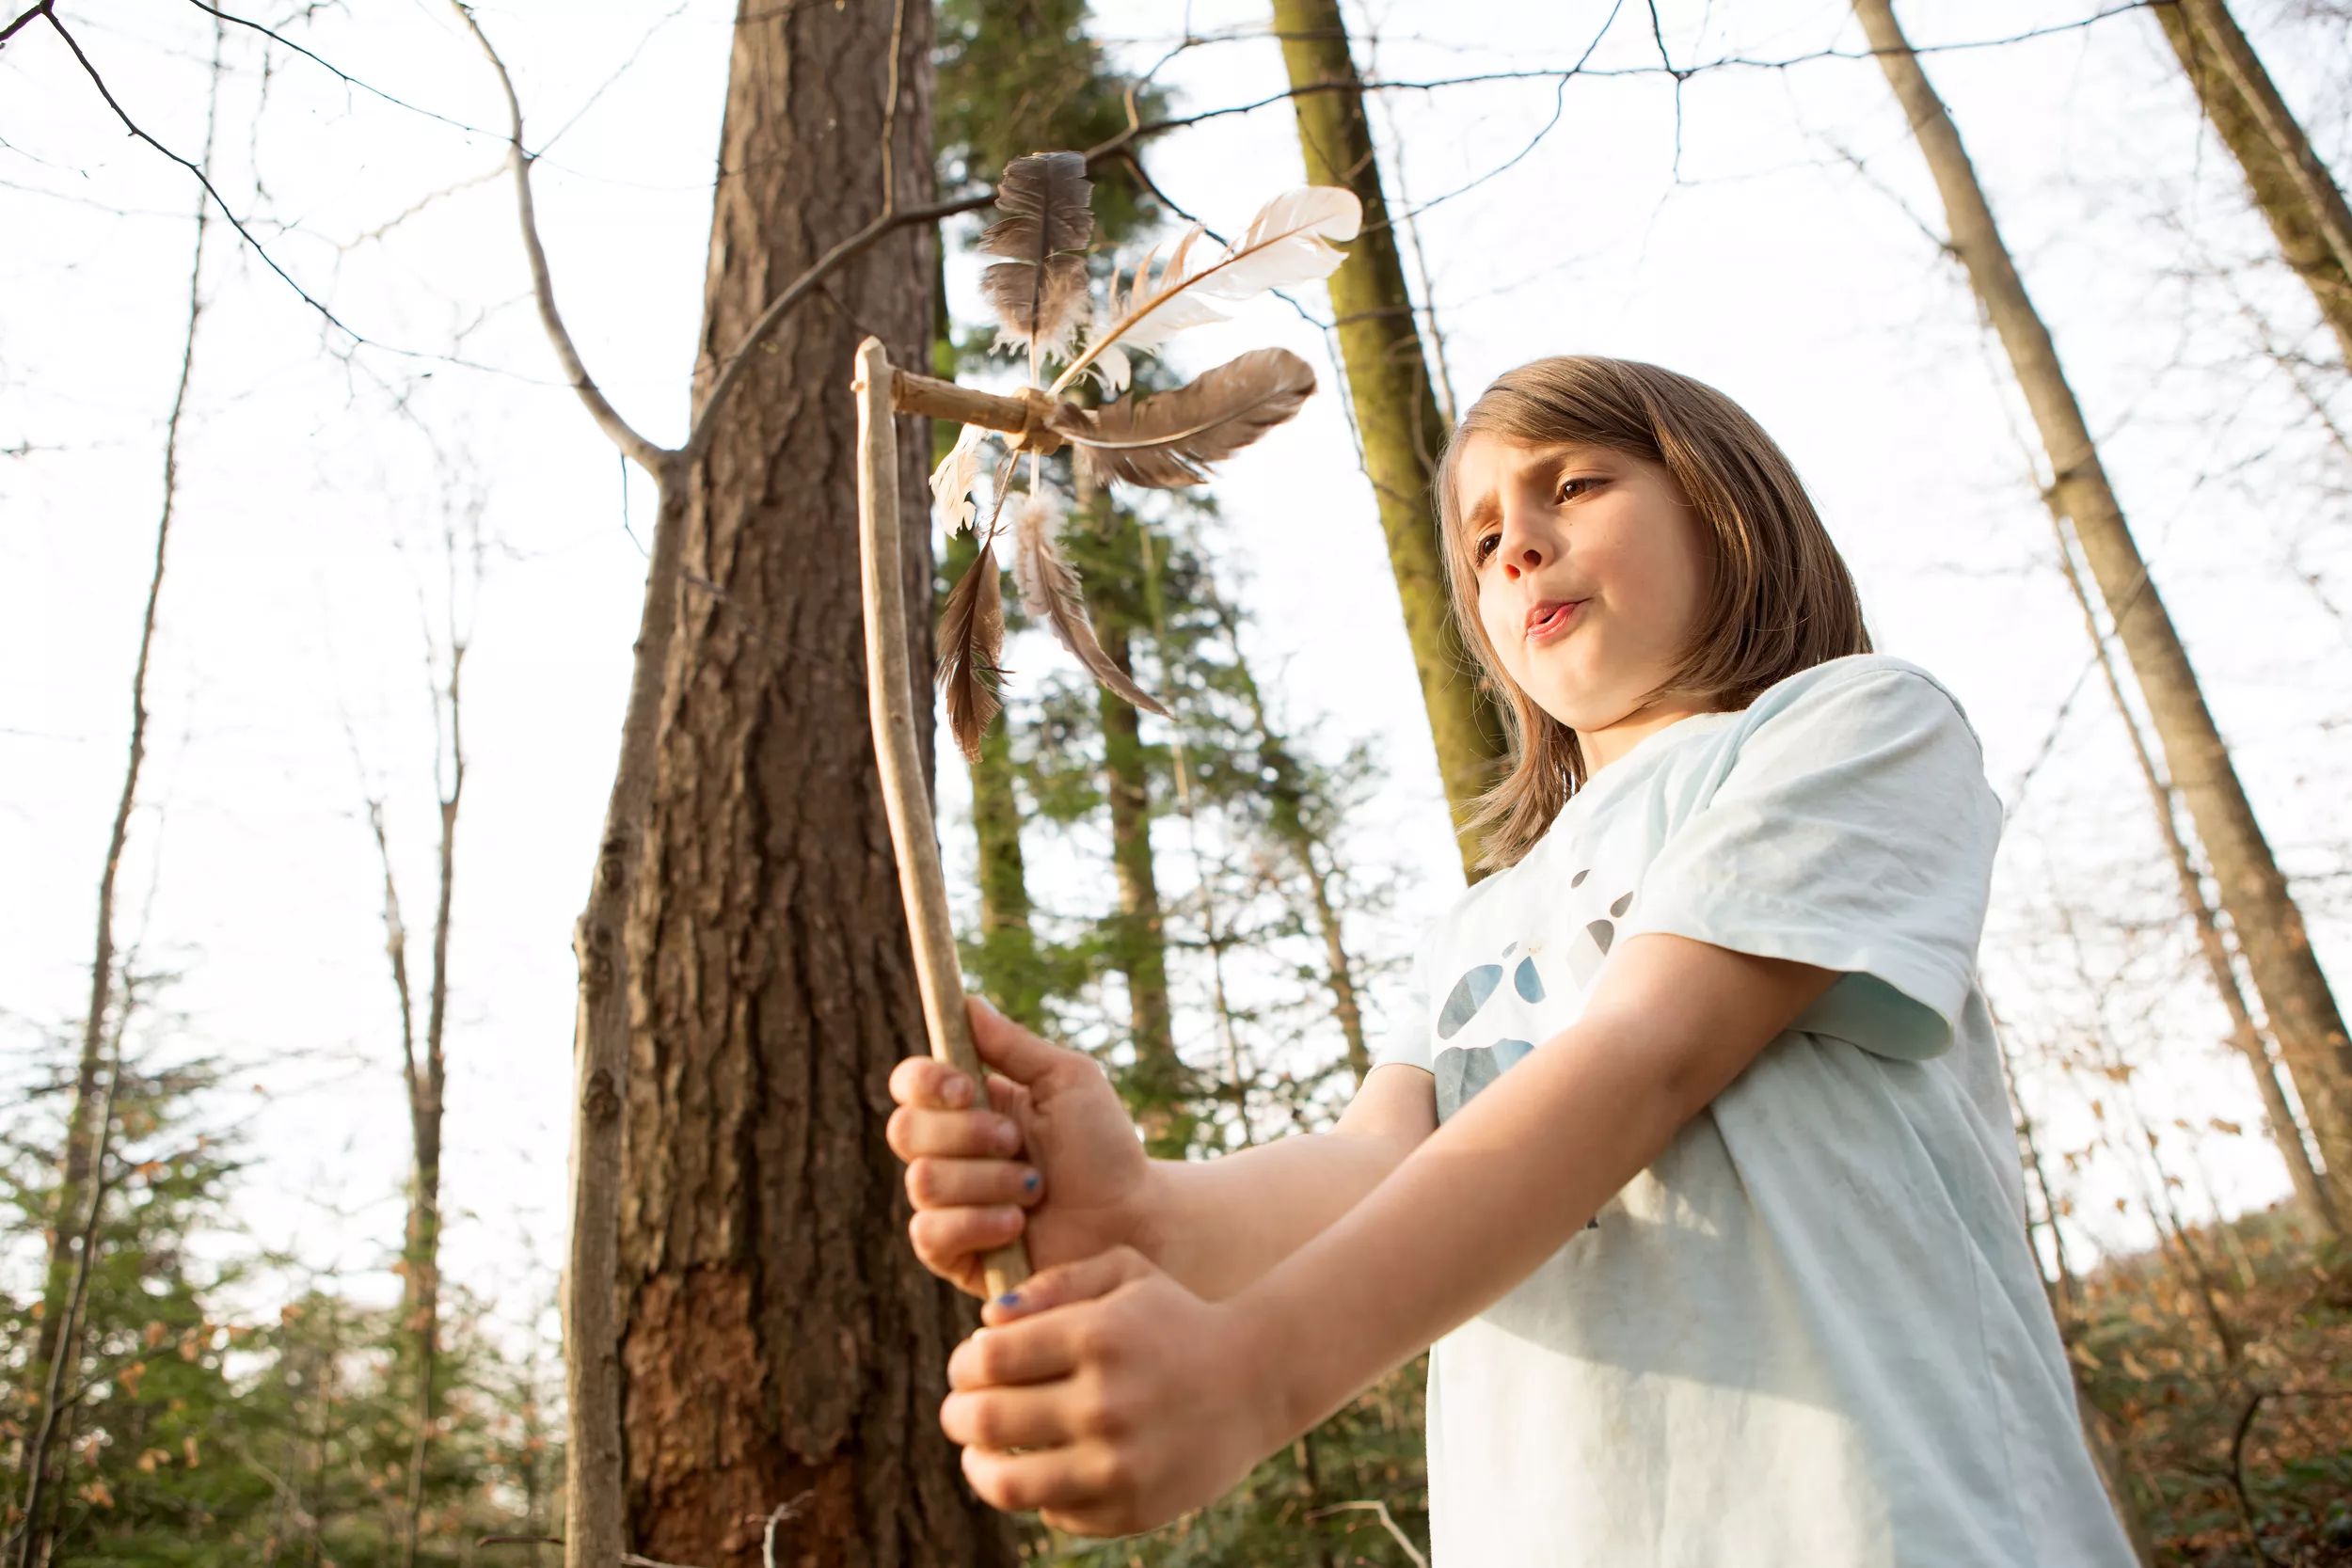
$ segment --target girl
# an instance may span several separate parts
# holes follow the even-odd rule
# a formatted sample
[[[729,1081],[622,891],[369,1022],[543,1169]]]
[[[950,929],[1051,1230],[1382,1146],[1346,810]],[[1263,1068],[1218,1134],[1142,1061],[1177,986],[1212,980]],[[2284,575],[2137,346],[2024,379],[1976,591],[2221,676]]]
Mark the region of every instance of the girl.
[[[975,1006],[988,1095],[925,1057],[898,1067],[889,1140],[908,1164],[914,1245],[929,1267],[977,1293],[979,1252],[1025,1233],[1039,1272],[953,1354],[942,1422],[983,1498],[1086,1534],[1133,1533],[1204,1504],[1388,1370],[1432,1346],[1427,1426],[1433,1561],[1440,1568],[1518,1564],[2124,1566],[2133,1560],[2082,1445],[2069,1373],[2026,1234],[2011,1124],[1975,960],[2000,818],[1973,733],[1949,693],[1915,667],[1871,654],[1852,582],[1786,457],[1736,404],[1691,379],[1639,363],[1562,356],[1500,378],[1460,421],[1438,471],[1439,519],[1458,623],[1513,716],[1512,766],[1475,820],[1497,869],[1437,921],[1417,956],[1416,997],[1335,1129],[1196,1164],[1148,1161],[1098,1067]]]

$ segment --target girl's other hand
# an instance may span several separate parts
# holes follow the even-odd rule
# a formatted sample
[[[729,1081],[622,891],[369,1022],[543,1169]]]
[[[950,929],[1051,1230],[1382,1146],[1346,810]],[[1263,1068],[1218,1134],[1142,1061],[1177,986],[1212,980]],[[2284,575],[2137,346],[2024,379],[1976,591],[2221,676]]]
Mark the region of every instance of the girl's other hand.
[[[1025,1235],[1033,1268],[1041,1270],[1119,1246],[1142,1246],[1148,1230],[1148,1162],[1133,1124],[1102,1069],[1088,1055],[1050,1044],[972,997],[965,1006],[976,1050],[992,1073],[983,1098],[965,1076],[929,1056],[905,1059],[893,1070],[889,1088],[898,1107],[887,1124],[887,1142],[907,1165],[906,1187],[914,1211],[909,1235],[925,1267],[976,1297],[986,1295],[981,1256]]]
[[[962,1471],[981,1498],[1006,1512],[1041,1511],[1047,1525],[1083,1536],[1124,1536],[1155,1528],[1219,1497],[1285,1440],[1279,1386],[1263,1346],[1234,1304],[1206,1302],[1131,1248],[1120,1248],[1041,1273],[983,1310],[987,1325],[958,1347],[947,1364],[951,1391],[940,1411],[943,1432],[963,1448]]]

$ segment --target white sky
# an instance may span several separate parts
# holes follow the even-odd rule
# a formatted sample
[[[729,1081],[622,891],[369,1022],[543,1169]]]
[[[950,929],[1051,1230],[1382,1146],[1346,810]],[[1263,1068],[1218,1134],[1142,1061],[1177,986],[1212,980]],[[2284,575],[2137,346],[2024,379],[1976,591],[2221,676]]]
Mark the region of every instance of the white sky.
[[[420,604],[439,602],[435,544],[449,494],[478,490],[494,549],[472,615],[451,1051],[449,1273],[514,1307],[544,1296],[561,1243],[573,974],[568,945],[610,777],[644,562],[622,524],[622,467],[559,379],[530,309],[506,183],[478,183],[365,239],[426,197],[495,167],[500,142],[358,92],[279,52],[263,99],[253,40],[231,35],[216,182],[282,266],[378,345],[355,351],[216,225],[155,673],[151,759],[123,880],[126,937],[183,975],[170,998],[192,1040],[252,1065],[250,1218],[262,1235],[358,1275],[390,1255],[405,1150],[373,860],[353,754],[389,795],[411,926],[429,911],[433,819]],[[1936,201],[1874,64],[1853,59],[1703,73],[1675,97],[1639,6],[1624,10],[1585,76],[1559,94],[1560,120],[1515,166],[1435,207],[1419,224],[1454,383],[1465,400],[1497,372],[1541,352],[1622,353],[1692,372],[1740,398],[1791,451],[1860,578],[1881,646],[1937,672],[1969,706],[2011,816],[1984,967],[2021,1052],[2080,1034],[2090,1016],[2053,911],[2072,905],[2152,1115],[2254,1120],[2253,1100],[2184,935],[2118,725],[2095,676],[2059,720],[2089,655],[2029,474],[2027,424],[1960,279],[1904,209],[1938,224]],[[2024,44],[1929,57],[2060,349],[2269,832],[2298,888],[2322,959],[2352,976],[2352,903],[2332,774],[2345,760],[2352,572],[2340,492],[2352,468],[2261,348],[2265,332],[2316,359],[2303,378],[2342,413],[2341,371],[2194,112],[2152,20],[2127,14]],[[191,182],[117,124],[52,35],[32,26],[0,62],[0,1049],[16,1084],[85,1001],[94,882],[116,790],[185,288]],[[478,10],[516,72],[536,146],[578,112],[536,182],[560,296],[594,374],[649,436],[681,436],[731,10],[514,0]],[[1391,584],[1320,333],[1272,301],[1183,345],[1183,366],[1279,341],[1325,366],[1325,388],[1297,421],[1231,464],[1217,491],[1259,658],[1293,716],[1323,718],[1329,744],[1375,736],[1393,783],[1355,826],[1358,844],[1419,879],[1420,896],[1360,939],[1388,953],[1458,883]],[[1410,81],[1573,61],[1609,11],[1597,3],[1391,0],[1354,12],[1379,31],[1378,74]],[[302,40],[381,90],[475,127],[501,123],[493,81],[441,7],[417,3],[321,14]],[[189,5],[61,6],[133,117],[176,151],[201,144],[209,20]],[[1549,82],[1403,90],[1382,101],[1416,202],[1479,180],[1528,144],[1554,111]],[[1159,141],[1150,166],[1175,199],[1223,228],[1300,176],[1285,104]],[[1665,4],[1675,61],[1857,49],[1859,33],[1825,0],[1710,6]],[[2251,1],[2239,8],[2325,151],[2343,146],[2343,40]],[[1189,52],[1162,74],[1194,110],[1279,92],[1275,45],[1254,37]],[[1255,5],[1105,4],[1099,28],[1153,58],[1174,36],[1262,26]],[[1902,8],[1915,42],[1998,38],[2095,6],[1917,0]],[[2202,1149],[2224,1205],[2266,1202],[2284,1187],[2275,1158],[2252,1135]],[[2089,1140],[2088,1089],[2035,1068],[2027,1098],[2061,1145]],[[2090,1240],[2137,1234],[2102,1206],[2129,1183],[2096,1164],[2074,1179]],[[951,873],[962,856],[955,768],[943,772]],[[651,485],[630,486],[642,535]]]

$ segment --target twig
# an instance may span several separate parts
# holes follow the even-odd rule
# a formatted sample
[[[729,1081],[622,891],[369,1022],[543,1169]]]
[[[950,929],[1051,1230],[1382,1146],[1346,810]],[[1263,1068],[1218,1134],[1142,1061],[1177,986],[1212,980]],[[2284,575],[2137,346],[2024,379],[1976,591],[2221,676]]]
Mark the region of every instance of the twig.
[[[2253,1422],[2264,1404],[2273,1399],[2352,1399],[2352,1388],[2267,1388],[2256,1390],[2235,1423],[2231,1446],[2229,1477],[2252,1551],[2266,1568],[2286,1568],[2265,1549],[2257,1528],[2245,1472],[2244,1452]]]
[[[1338,1503],[1310,1512],[1306,1516],[1309,1520],[1319,1519],[1340,1512],[1354,1511],[1368,1511],[1375,1513],[1378,1518],[1417,1568],[1429,1568],[1427,1558],[1394,1521],[1385,1502],[1377,1500],[1361,1500]]]
[[[542,325],[570,383],[601,430],[628,454],[650,471],[659,472],[669,452],[641,434],[619,414],[589,374],[555,303],[547,257],[539,234],[530,177],[531,156],[524,146],[522,112],[511,74],[465,0],[451,0],[451,5],[489,60],[497,75],[509,113],[509,164],[514,175],[521,234]]]
[[[101,96],[129,134],[193,175],[225,218],[265,264],[325,320],[356,341],[366,341],[285,271],[264,248],[227,203],[201,166],[171,150],[143,129],[128,116],[73,35],[55,14],[48,2],[37,9],[66,44]],[[10,27],[18,26],[33,13],[28,13]]]
[[[812,1488],[779,1505],[767,1515],[764,1528],[762,1552],[764,1568],[777,1568],[774,1553],[776,1529],[781,1523],[794,1516],[802,1505],[814,1497]]]
[[[400,98],[350,74],[310,49],[264,24],[213,7],[202,0],[187,0],[193,7],[223,23],[251,30],[325,70],[345,84],[392,105],[472,135],[495,136],[496,133]]]

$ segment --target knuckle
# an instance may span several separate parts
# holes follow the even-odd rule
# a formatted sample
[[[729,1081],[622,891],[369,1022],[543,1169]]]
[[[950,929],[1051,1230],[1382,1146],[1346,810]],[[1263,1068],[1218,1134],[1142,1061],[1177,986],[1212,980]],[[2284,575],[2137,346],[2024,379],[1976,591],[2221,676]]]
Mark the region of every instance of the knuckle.
[[[942,1175],[937,1160],[929,1158],[918,1158],[909,1163],[905,1175],[905,1186],[909,1201],[918,1210],[934,1208],[943,1204]]]
[[[1125,1444],[1106,1443],[1096,1447],[1088,1468],[1090,1472],[1090,1489],[1099,1494],[1125,1495],[1135,1488],[1138,1472],[1133,1454]]]

